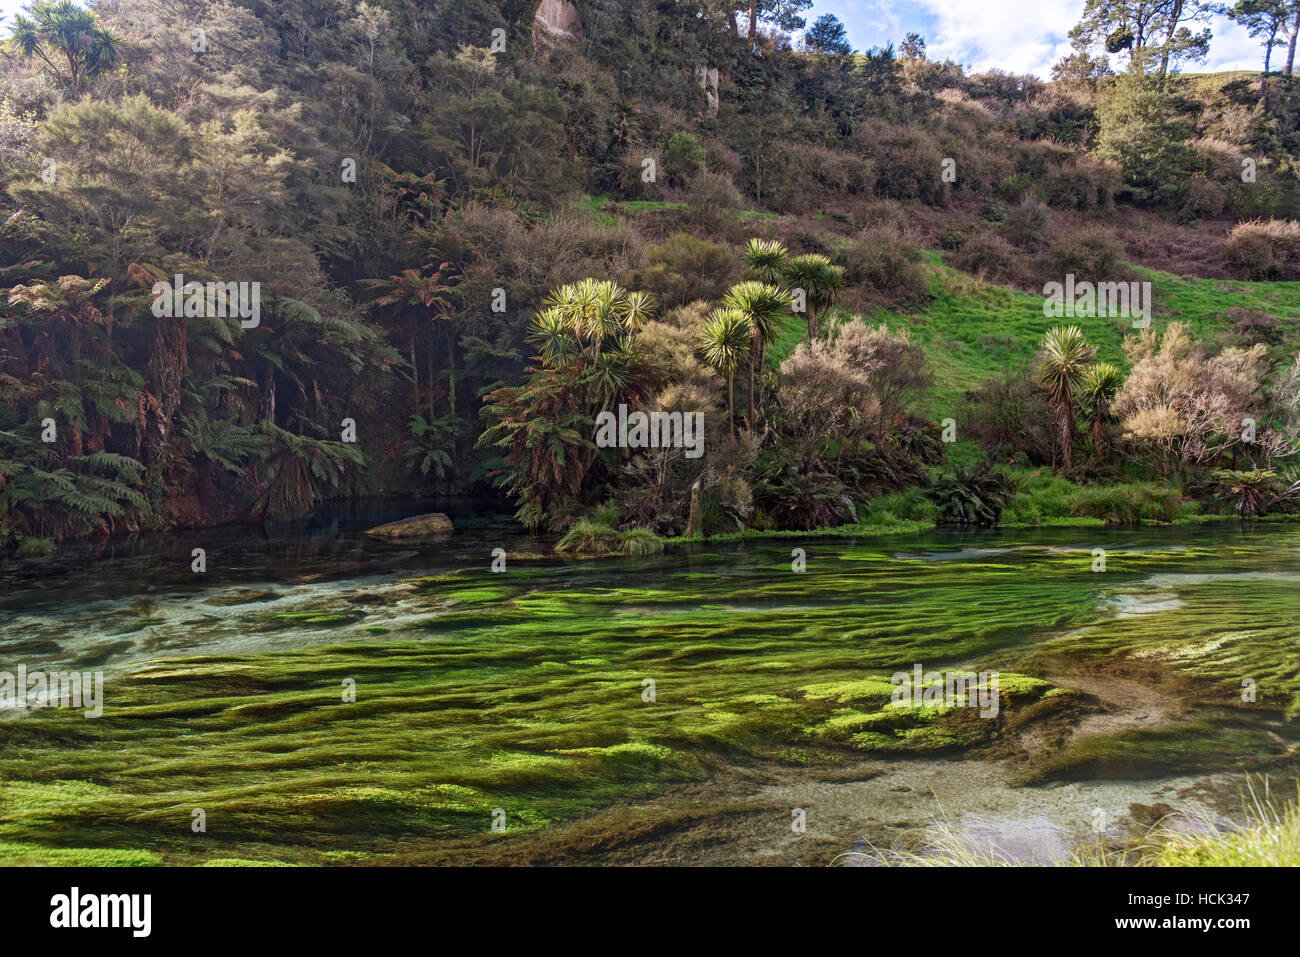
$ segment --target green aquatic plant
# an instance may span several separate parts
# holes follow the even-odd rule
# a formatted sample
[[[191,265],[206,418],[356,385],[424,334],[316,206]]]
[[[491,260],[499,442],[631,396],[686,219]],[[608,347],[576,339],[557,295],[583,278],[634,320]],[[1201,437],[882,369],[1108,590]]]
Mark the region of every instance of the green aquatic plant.
[[[617,549],[620,544],[620,535],[612,526],[589,520],[582,520],[575,524],[555,545],[555,550],[559,552],[575,552],[591,554],[607,554]]]
[[[150,641],[184,633],[189,654],[110,668],[104,717],[93,721],[57,708],[0,722],[0,860],[29,863],[92,863],[112,857],[166,865],[228,860],[330,865],[342,852],[375,863],[469,860],[490,852],[492,810],[507,807],[511,831],[555,835],[608,809],[713,779],[720,765],[771,768],[796,763],[817,775],[851,757],[930,754],[955,761],[1013,746],[1020,727],[1092,712],[1065,676],[1113,666],[1151,686],[1176,686],[1181,717],[1167,726],[1092,735],[1029,762],[1040,778],[1115,777],[1266,766],[1284,760],[1295,735],[1279,719],[1300,712],[1294,555],[1300,532],[1279,524],[1265,535],[1218,528],[929,535],[873,539],[801,537],[807,570],[792,572],[791,542],[746,539],[734,545],[686,546],[648,562],[552,562],[517,578],[470,567],[406,584],[400,616],[386,603],[355,603],[349,589],[333,585],[272,619],[260,602],[219,606],[241,637],[238,653],[207,635],[208,622],[180,626],[161,609],[151,611]],[[1004,695],[996,719],[983,720],[970,707],[893,709],[891,675],[920,663],[936,670],[1000,670]],[[196,842],[188,825],[195,806],[222,823]],[[1091,571],[1093,545],[1108,549],[1107,574]],[[1243,701],[1242,676],[1256,682],[1255,701]]]
[[[662,553],[664,549],[664,540],[648,529],[628,529],[620,535],[619,544],[619,553],[627,555],[649,555]]]

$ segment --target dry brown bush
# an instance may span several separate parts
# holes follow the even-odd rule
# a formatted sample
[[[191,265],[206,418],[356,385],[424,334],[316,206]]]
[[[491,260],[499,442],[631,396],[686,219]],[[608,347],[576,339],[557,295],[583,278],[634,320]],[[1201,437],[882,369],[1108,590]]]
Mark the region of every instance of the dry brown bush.
[[[966,239],[956,251],[949,256],[949,264],[962,271],[989,281],[1003,281],[1011,279],[1017,272],[1017,259],[1021,253],[999,236],[987,231],[980,231]]]
[[[1292,278],[1300,274],[1300,222],[1271,219],[1267,220],[1256,219],[1239,224],[1231,230],[1225,245],[1228,261],[1242,278],[1254,280],[1274,280]]]

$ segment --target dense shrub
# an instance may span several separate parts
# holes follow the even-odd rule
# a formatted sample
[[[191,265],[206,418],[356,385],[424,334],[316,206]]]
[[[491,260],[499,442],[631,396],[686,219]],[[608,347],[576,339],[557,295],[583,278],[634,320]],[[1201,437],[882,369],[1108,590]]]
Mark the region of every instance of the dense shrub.
[[[695,300],[713,300],[719,298],[739,272],[738,258],[724,245],[696,238],[686,233],[672,235],[663,245],[649,249],[646,258],[646,267],[638,285],[651,292],[662,307],[680,306]]]
[[[620,537],[618,550],[621,554],[637,556],[662,553],[664,549],[664,541],[651,530],[643,528],[634,528],[623,532]]]
[[[969,421],[965,433],[989,453],[1009,457],[1023,456],[1027,462],[1040,465],[1050,464],[1053,457],[1054,440],[1053,429],[1054,414],[1043,393],[1037,386],[1026,369],[1008,370],[1000,377],[987,380],[977,388],[966,393]]]
[[[1122,485],[1088,487],[1079,490],[1071,497],[1070,508],[1073,514],[1102,519],[1109,524],[1138,524],[1143,521],[1169,522],[1177,518],[1185,503],[1181,490],[1169,486],[1152,483],[1133,483]]]
[[[967,469],[959,469],[952,473],[943,473],[936,477],[926,496],[935,504],[940,522],[964,525],[991,526],[999,523],[1004,509],[1014,494],[1015,488],[1009,477],[986,464]]]
[[[754,503],[778,528],[788,530],[808,530],[855,523],[857,519],[856,508],[843,483],[831,474],[801,470],[793,460],[780,454],[767,454],[756,463],[756,479],[754,487]]]
[[[1202,218],[1213,218],[1222,215],[1227,201],[1227,192],[1217,183],[1204,177],[1196,177],[1191,180],[1179,212],[1179,218],[1184,222],[1190,222]]]
[[[1021,172],[1010,175],[999,181],[994,191],[998,198],[1009,204],[1017,202],[1027,194],[1035,195],[1043,189],[1029,174]]]
[[[679,131],[671,137],[663,152],[664,173],[673,181],[682,182],[690,182],[701,169],[705,158],[705,149],[697,136],[685,131]]]
[[[1110,232],[1094,228],[1062,236],[1053,240],[1045,253],[1045,262],[1049,275],[1061,277],[1071,272],[1081,280],[1098,281],[1116,281],[1124,271],[1124,250],[1122,245]]]
[[[726,222],[732,213],[743,205],[743,197],[728,174],[705,170],[692,177],[688,197],[693,222],[707,229],[717,229]]]
[[[1145,76],[1126,74],[1118,80],[1097,111],[1100,126],[1096,150],[1101,157],[1115,161],[1123,170],[1125,193],[1135,203],[1147,205],[1168,205],[1179,202],[1185,194],[1187,184],[1197,168],[1199,159],[1187,141],[1190,126],[1183,113],[1184,103]]]
[[[874,163],[869,159],[844,150],[835,150],[815,145],[809,145],[800,150],[798,163],[792,173],[792,187],[800,192],[803,200],[826,199],[843,194],[854,195],[871,191],[876,181]]]
[[[1220,497],[1230,505],[1237,514],[1246,517],[1264,513],[1273,501],[1281,495],[1282,486],[1274,469],[1257,469],[1253,470],[1216,470],[1213,474]]]
[[[980,232],[966,240],[957,251],[949,257],[950,265],[965,272],[989,280],[1006,280],[1015,273],[1015,261],[1018,251],[998,235],[986,232]]]
[[[1006,209],[1003,203],[993,199],[989,199],[984,202],[981,207],[980,214],[981,219],[993,223],[1004,223],[1006,220]]]
[[[639,334],[639,346],[656,370],[655,385],[666,385],[671,383],[675,390],[683,393],[696,392],[703,396],[710,396],[724,389],[725,385],[715,371],[703,363],[697,353],[700,330],[707,319],[708,307],[706,303],[698,302],[670,311],[662,320],[651,320],[642,327]],[[664,408],[684,408],[684,406],[660,406]]]
[[[1252,183],[1243,183],[1238,179],[1226,184],[1226,212],[1239,219],[1264,218],[1272,218],[1279,209],[1298,209],[1300,205],[1294,198],[1288,203],[1274,189],[1262,182]]]
[[[1238,224],[1230,233],[1224,248],[1229,262],[1241,277],[1253,280],[1272,280],[1290,278],[1300,271],[1300,222],[1279,220],[1253,220]]]
[[[1016,493],[1002,515],[1005,523],[1036,525],[1072,516],[1071,500],[1078,488],[1070,481],[1039,470],[1020,477]]]
[[[902,132],[892,131],[880,142],[875,160],[877,169],[876,190],[881,196],[901,200],[919,200],[934,206],[942,205],[946,198],[945,188],[938,175],[944,155],[932,137],[922,129],[911,127]]]
[[[466,271],[466,299],[472,299],[473,283],[480,280],[486,291],[505,282],[511,302],[540,296],[545,289],[589,275],[623,275],[641,258],[641,241],[635,231],[623,224],[592,221],[589,214],[561,213],[535,224],[527,224],[516,211],[480,202],[469,202],[459,214],[444,224],[441,242],[451,250],[464,250],[463,255],[473,261]],[[538,256],[538,250],[546,250],[546,256]]]
[[[846,283],[850,286],[862,287],[868,292],[893,302],[917,304],[927,301],[929,297],[929,280],[918,250],[902,243],[897,231],[888,229],[870,229],[863,232],[859,241],[834,252],[833,261],[844,267]]]
[[[936,505],[926,496],[924,488],[913,488],[878,496],[871,501],[869,505],[858,509],[859,522],[863,524],[884,523],[895,521],[934,521],[937,516]]]
[[[1227,336],[1230,345],[1249,346],[1261,342],[1270,346],[1280,345],[1284,338],[1284,329],[1277,319],[1263,310],[1244,308],[1228,309],[1228,317],[1234,324]]]
[[[1116,194],[1122,186],[1122,178],[1118,168],[1113,164],[1082,154],[1067,162],[1050,170],[1045,178],[1044,187],[1048,204],[1059,209],[1086,211],[1112,206]]]
[[[949,223],[936,243],[936,248],[948,252],[954,252],[958,250],[967,242],[970,237],[969,231],[961,226]]]
[[[1008,207],[1006,212],[1005,231],[1008,238],[1017,246],[1028,251],[1035,252],[1041,248],[1051,219],[1047,206],[1030,193],[1025,193],[1017,203]]]
[[[555,546],[555,550],[561,552],[569,551],[586,554],[609,554],[619,547],[620,537],[618,532],[610,526],[589,520],[583,520],[576,523],[559,541]]]

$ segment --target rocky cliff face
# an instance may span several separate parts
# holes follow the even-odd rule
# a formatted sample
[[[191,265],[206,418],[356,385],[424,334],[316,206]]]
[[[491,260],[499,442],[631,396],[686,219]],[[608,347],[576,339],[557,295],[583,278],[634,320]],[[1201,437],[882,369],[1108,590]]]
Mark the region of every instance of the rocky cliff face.
[[[699,83],[705,92],[708,105],[708,114],[713,117],[717,114],[719,103],[718,83],[719,73],[717,67],[704,66],[696,66],[696,76]]]
[[[581,20],[577,11],[573,4],[567,0],[541,0],[534,17],[533,27],[535,39],[557,38],[578,39],[581,35]]]

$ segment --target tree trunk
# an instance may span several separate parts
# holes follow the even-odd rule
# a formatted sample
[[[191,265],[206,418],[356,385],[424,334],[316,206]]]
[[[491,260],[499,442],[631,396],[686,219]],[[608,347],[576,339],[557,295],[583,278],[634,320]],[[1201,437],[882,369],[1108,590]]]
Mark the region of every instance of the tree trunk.
[[[273,364],[268,361],[264,365],[263,386],[263,393],[260,410],[260,419],[276,425],[276,383],[275,376],[276,370]]]
[[[1272,51],[1276,37],[1277,31],[1275,27],[1269,35],[1267,40],[1263,74],[1261,77],[1261,96],[1262,106],[1266,112],[1268,108],[1268,98],[1267,77],[1270,68],[1271,56]]]
[[[733,438],[736,434],[735,426],[734,407],[734,368],[729,374],[728,380],[729,390],[728,408],[729,412],[730,431]]]
[[[411,364],[413,377],[413,402],[412,409],[413,413],[418,413],[420,406],[420,397],[419,378],[415,336],[412,334],[409,338],[410,364]]]
[[[449,323],[447,327],[448,349],[449,407],[454,429],[456,414],[456,394],[455,359],[454,352],[455,342],[454,333]]]
[[[448,342],[448,373],[449,385],[448,398],[451,422],[451,457],[454,463],[457,458],[457,450],[456,387],[456,374],[454,349],[455,339],[453,328],[449,320],[446,324]],[[448,488],[450,488],[451,477],[449,473],[448,478]]]
[[[1108,453],[1109,449],[1106,437],[1104,421],[1100,413],[1094,412],[1091,426],[1094,448],[1103,463],[1109,460]]]
[[[701,500],[700,479],[691,486],[688,523],[685,534],[689,538],[701,537],[702,531]]]
[[[1063,403],[1061,411],[1061,434],[1064,469],[1068,473],[1072,467],[1072,444],[1074,429],[1072,406]]]
[[[1162,89],[1167,72],[1170,53],[1169,45],[1177,29],[1184,6],[1184,0],[1174,0],[1162,53],[1160,73],[1160,85]]]
[[[185,317],[154,317],[154,331],[147,368],[151,390],[157,401],[157,409],[150,412],[151,423],[147,433],[146,445],[151,451],[151,459],[156,462],[163,458],[173,418],[180,406],[182,395],[182,381],[187,364],[187,342]]]
[[[435,415],[434,400],[434,390],[432,384],[435,380],[434,375],[434,355],[433,342],[430,341],[426,358],[426,378],[430,385],[430,392],[428,410],[430,423],[432,423]]]
[[[751,50],[756,37],[759,0],[751,0],[749,7],[748,34],[748,39],[751,45]]]
[[[750,353],[748,389],[748,415],[750,420],[751,428],[756,420],[755,407],[755,368],[757,356],[757,348],[752,346]]]
[[[1297,37],[1300,36],[1300,6],[1297,6],[1295,17],[1289,32],[1289,40],[1288,53],[1285,73],[1288,75],[1293,75],[1294,61],[1297,41]]]

